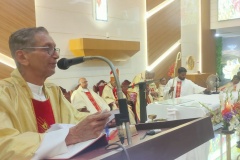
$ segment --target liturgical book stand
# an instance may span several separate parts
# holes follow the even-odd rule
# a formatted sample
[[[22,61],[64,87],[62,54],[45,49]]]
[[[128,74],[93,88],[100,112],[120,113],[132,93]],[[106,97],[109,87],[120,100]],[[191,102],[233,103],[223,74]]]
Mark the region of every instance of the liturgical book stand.
[[[141,124],[137,124],[136,127],[138,131],[138,136],[132,136],[133,144],[125,147],[127,151],[131,160],[148,159],[169,160],[177,158],[182,155],[193,149],[206,142],[214,137],[213,128],[210,117],[202,117],[204,118],[192,119],[187,119],[171,121],[150,123]],[[74,157],[74,159],[79,160],[92,159],[97,160],[101,159],[108,160],[122,160],[127,158],[124,152],[119,150],[107,150],[103,147],[98,147],[98,148],[88,152],[82,153]],[[145,134],[147,130],[151,130],[152,129],[162,129],[161,133],[151,136],[149,136],[142,140],[139,139]]]

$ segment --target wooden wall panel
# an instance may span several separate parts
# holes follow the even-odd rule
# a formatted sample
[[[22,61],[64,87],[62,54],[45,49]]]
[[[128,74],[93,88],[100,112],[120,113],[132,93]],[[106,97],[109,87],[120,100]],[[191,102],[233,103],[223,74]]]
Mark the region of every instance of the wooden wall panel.
[[[180,1],[175,1],[169,5],[155,14],[147,20],[147,29],[148,51],[148,64],[150,65],[166,51],[175,43],[179,40],[181,39],[181,34],[180,15]],[[167,76],[168,69],[175,60],[176,54],[180,51],[180,47],[178,47],[178,48],[171,56],[167,58],[154,69],[155,71],[156,78],[161,78],[159,77]],[[151,1],[147,2],[147,8],[149,8],[153,7],[153,5],[159,5],[155,3],[158,1]],[[151,7],[148,7],[148,5],[151,6]]]
[[[186,78],[192,81],[198,85],[203,87],[207,88],[206,80],[209,75],[212,75],[209,73],[204,73],[200,74],[188,74],[187,73]]]
[[[155,67],[153,71],[155,72],[155,78],[153,79],[159,79],[165,77],[167,80],[170,79],[167,74],[171,65],[174,63],[175,63],[175,61],[177,54],[180,50],[181,46],[180,46],[174,50],[172,54],[171,54],[163,61],[156,67]],[[179,61],[178,62],[177,68],[179,68],[181,65],[181,60]]]
[[[152,9],[158,5],[165,1],[166,0],[146,0],[146,11],[148,11]]]
[[[1,35],[0,40],[0,52],[10,57],[12,57],[11,56],[8,45],[8,41],[10,34],[18,29],[26,27],[32,27],[36,26],[35,15],[35,5],[34,0],[0,0],[0,22],[1,20],[0,27],[0,31]],[[0,70],[0,79],[7,77],[9,77],[10,73],[13,69],[3,64],[0,64],[1,69]]]

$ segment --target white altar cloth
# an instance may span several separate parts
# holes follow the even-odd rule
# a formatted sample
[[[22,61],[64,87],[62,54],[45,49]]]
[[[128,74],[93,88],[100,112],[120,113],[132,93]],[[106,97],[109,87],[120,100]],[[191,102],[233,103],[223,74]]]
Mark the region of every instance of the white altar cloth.
[[[202,94],[195,94],[191,95],[185,96],[179,98],[164,100],[165,101],[155,102],[147,105],[147,115],[154,114],[158,115],[156,119],[166,119],[170,120],[179,119],[185,119],[202,117],[206,115],[209,111],[200,104],[201,103],[205,104],[207,106],[212,110],[216,110],[220,107],[219,94],[206,95]],[[171,115],[167,114],[173,110],[177,111],[176,112],[176,116],[174,119]]]
[[[220,106],[219,94],[206,95],[204,94],[195,94],[191,95],[185,96],[179,98],[171,99],[153,103],[147,105],[147,115],[151,114],[155,114],[157,115],[156,119],[165,119],[170,120],[185,119],[202,117],[206,115],[209,111],[200,104],[201,103],[202,103],[209,107],[209,109],[214,110],[218,109]],[[177,160],[207,160],[209,151],[209,142],[206,142],[176,159]]]

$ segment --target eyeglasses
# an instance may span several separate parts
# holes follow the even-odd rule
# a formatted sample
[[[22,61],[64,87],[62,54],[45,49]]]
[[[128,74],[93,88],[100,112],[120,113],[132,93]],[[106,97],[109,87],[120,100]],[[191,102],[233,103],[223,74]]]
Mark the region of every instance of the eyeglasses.
[[[56,51],[59,55],[60,51],[60,49],[58,48],[42,47],[24,47],[26,48],[22,48],[21,50],[26,49],[44,49],[50,56],[54,54]]]

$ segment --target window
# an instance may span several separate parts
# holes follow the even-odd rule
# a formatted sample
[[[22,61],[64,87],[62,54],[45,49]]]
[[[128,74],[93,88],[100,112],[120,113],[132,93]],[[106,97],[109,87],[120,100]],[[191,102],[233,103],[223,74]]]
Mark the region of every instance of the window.
[[[107,0],[94,0],[95,15],[95,19],[97,20],[106,21],[108,20],[108,15],[107,4]]]

